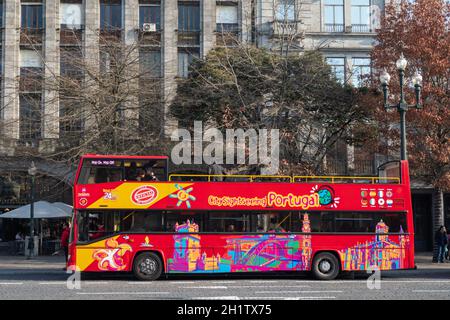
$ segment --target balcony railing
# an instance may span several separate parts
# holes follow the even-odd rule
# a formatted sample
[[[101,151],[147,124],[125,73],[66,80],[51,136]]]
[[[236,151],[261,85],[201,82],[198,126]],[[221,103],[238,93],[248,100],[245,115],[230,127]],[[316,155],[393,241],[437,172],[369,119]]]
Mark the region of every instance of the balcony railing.
[[[100,29],[100,33],[101,41],[118,41],[121,39],[122,35],[122,30],[121,28],[113,27],[103,27]]]
[[[139,34],[140,43],[144,45],[156,46],[160,46],[161,44],[161,31],[157,30],[156,32],[145,32],[141,30],[140,29]]]
[[[357,33],[367,33],[372,32],[372,31],[369,25],[365,24],[353,24],[351,27],[351,31]]]
[[[83,28],[76,29],[68,28],[64,26],[61,26],[60,37],[60,41],[61,45],[78,45],[82,43]]]
[[[344,24],[325,24],[324,27],[324,31],[326,32],[335,33],[339,33],[344,32]]]
[[[285,36],[293,36],[300,35],[299,30],[299,22],[297,21],[278,21],[276,20],[272,22],[272,31],[274,36],[282,37]]]
[[[42,69],[36,68],[36,70],[32,70],[24,68],[22,68],[20,75],[19,86],[19,90],[22,92],[40,92],[42,89],[42,84],[43,78]]]
[[[239,29],[239,25],[237,24],[217,24],[216,29],[216,45],[221,46],[235,46],[238,44],[240,31]]]
[[[354,160],[351,168],[349,163],[345,160],[332,159],[328,158],[325,166],[323,166],[322,170],[325,174],[332,175],[350,175],[348,174],[357,175],[371,175],[376,174],[376,166],[374,160]]]
[[[201,32],[199,31],[191,31],[179,30],[178,33],[178,46],[186,46],[190,47],[194,46],[199,46],[200,44],[200,38]]]
[[[361,175],[365,175],[376,174],[376,168],[375,161],[373,160],[355,160],[354,163],[354,170],[355,174]]]
[[[20,34],[20,44],[23,45],[29,45],[42,44],[43,40],[44,29],[42,28],[22,28]]]

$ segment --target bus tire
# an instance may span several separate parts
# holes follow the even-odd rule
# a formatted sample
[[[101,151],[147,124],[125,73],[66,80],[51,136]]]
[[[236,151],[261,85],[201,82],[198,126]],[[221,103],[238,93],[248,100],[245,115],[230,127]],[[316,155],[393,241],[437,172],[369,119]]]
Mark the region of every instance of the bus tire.
[[[161,260],[159,256],[152,252],[145,252],[140,254],[134,259],[133,268],[133,272],[135,276],[138,280],[145,281],[150,281],[157,280],[161,276],[163,269],[163,265]]]
[[[338,260],[334,254],[327,252],[323,252],[316,255],[313,261],[312,270],[314,277],[319,280],[332,280],[336,278],[339,274],[340,270],[340,265]]]

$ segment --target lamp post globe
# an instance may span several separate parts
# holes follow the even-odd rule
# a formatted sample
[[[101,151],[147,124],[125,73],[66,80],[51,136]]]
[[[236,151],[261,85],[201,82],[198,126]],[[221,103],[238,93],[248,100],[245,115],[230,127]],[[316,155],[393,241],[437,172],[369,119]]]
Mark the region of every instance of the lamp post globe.
[[[391,78],[390,74],[386,71],[382,71],[380,75],[380,81],[382,85],[389,85],[390,80]]]
[[[421,74],[417,72],[416,72],[412,79],[412,82],[415,87],[418,86],[422,87],[423,78]]]
[[[402,53],[400,57],[397,61],[396,64],[397,70],[401,71],[405,71],[407,66],[408,62]]]

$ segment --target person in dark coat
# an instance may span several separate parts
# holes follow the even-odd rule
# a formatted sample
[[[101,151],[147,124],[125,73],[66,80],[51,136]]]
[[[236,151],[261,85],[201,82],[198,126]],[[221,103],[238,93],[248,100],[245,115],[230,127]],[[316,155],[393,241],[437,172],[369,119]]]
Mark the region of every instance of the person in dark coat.
[[[440,226],[438,230],[435,235],[435,241],[438,248],[438,262],[443,263],[444,263],[444,257],[448,242],[448,238],[446,230],[444,226]]]

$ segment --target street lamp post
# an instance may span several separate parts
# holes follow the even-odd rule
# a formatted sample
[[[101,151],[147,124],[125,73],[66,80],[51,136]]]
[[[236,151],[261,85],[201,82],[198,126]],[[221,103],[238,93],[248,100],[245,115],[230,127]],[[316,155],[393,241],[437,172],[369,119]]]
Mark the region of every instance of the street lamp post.
[[[35,190],[35,176],[37,172],[37,168],[36,168],[34,163],[32,160],[30,168],[28,170],[29,175],[31,176],[31,180],[30,209],[30,235],[29,239],[28,246],[29,253],[27,258],[31,260],[33,249],[34,251],[34,200],[35,194],[34,196]]]
[[[402,53],[400,57],[396,62],[396,66],[399,73],[400,91],[400,100],[398,104],[394,105],[390,105],[388,101],[388,91],[389,83],[391,78],[389,74],[385,71],[381,72],[380,79],[383,88],[384,102],[384,106],[386,110],[393,108],[395,108],[398,110],[400,117],[401,151],[401,160],[407,160],[407,153],[406,130],[406,113],[410,108],[421,109],[422,107],[420,103],[421,96],[422,80],[422,76],[418,72],[413,76],[412,81],[415,88],[415,95],[416,101],[415,105],[408,105],[405,99],[404,88],[404,84],[405,72],[408,62]]]

